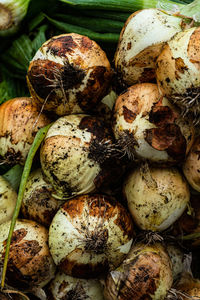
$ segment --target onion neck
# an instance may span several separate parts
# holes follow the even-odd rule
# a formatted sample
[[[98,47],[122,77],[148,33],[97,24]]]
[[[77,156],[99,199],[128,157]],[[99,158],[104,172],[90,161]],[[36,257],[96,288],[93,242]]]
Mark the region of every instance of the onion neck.
[[[5,30],[10,28],[13,24],[13,20],[12,13],[9,9],[9,8],[4,6],[4,5],[0,3],[0,30]]]

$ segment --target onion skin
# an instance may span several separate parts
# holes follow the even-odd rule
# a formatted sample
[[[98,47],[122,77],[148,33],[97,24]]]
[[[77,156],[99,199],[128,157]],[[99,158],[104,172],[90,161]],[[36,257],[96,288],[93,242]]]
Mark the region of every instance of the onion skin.
[[[183,271],[184,269],[183,260],[184,262],[184,254],[180,247],[175,244],[166,243],[166,249],[171,260],[172,264],[172,269],[173,281],[177,280],[177,279]]]
[[[189,203],[190,195],[189,189],[186,181],[180,172],[175,168],[155,168],[142,165],[131,172],[124,182],[123,190],[124,196],[127,201],[128,207],[134,221],[141,230],[162,231],[170,227],[182,214],[186,208],[187,204]]]
[[[185,300],[190,299],[188,296],[193,297],[191,299],[196,300],[198,300],[200,297],[200,280],[195,278],[193,278],[192,274],[188,272],[184,272],[182,275],[181,279],[179,281],[176,286],[177,290],[185,293],[186,294],[185,298],[183,295],[182,299]]]
[[[63,202],[56,199],[52,196],[53,190],[52,186],[44,181],[41,169],[38,169],[33,172],[30,175],[27,182],[22,204],[21,211],[25,219],[29,219],[37,222],[47,227],[49,227],[53,218],[60,206]]]
[[[121,32],[117,49],[115,55],[115,67],[122,81],[128,85],[132,85],[139,82],[149,82],[156,77],[155,76],[156,59],[160,53],[165,42],[172,38],[177,32],[181,31],[180,20],[177,18],[169,15],[157,9],[143,9],[132,14],[127,20]]]
[[[31,288],[35,286],[43,287],[53,278],[55,271],[55,267],[47,245],[48,237],[48,231],[44,227],[33,221],[27,220],[17,220],[13,234],[9,256],[7,274],[8,284],[15,287],[24,289]],[[6,222],[0,225],[0,260],[2,263],[5,255],[6,243],[10,226],[10,222]]]
[[[17,194],[13,188],[11,186],[8,181],[6,181],[1,175],[0,178],[0,224],[1,224],[12,219],[12,217],[15,207],[17,198]]]
[[[58,115],[62,115],[76,113],[88,112],[106,95],[112,75],[110,64],[104,51],[95,42],[84,36],[74,33],[70,33],[53,37],[42,45],[33,58],[29,66],[27,77],[27,81],[30,93],[39,106],[44,105],[44,110],[53,111]]]
[[[171,268],[171,262],[167,253],[161,244],[157,243],[149,246],[141,243],[138,243],[132,247],[127,257],[119,267],[113,271],[111,271],[107,277],[104,292],[105,300],[127,300],[131,299],[138,300],[142,299],[163,300],[165,297],[172,284],[173,280]]]
[[[45,114],[41,113],[34,105],[31,98],[25,97],[20,97],[9,100],[1,105],[0,106],[0,155],[5,162],[9,164],[24,164],[29,150],[36,134],[39,129],[45,126],[50,123],[50,121]]]
[[[190,120],[184,120],[180,115],[177,109],[164,97],[160,94],[156,84],[146,83],[132,85],[122,94],[117,98],[114,110],[113,130],[117,141],[122,146],[130,157],[136,158],[139,160],[148,160],[157,164],[160,163],[164,164],[168,163],[173,164],[182,162],[192,145],[194,138],[194,128]]]
[[[61,271],[70,276],[81,278],[94,278],[103,273],[118,266],[122,261],[130,249],[134,235],[133,224],[130,216],[123,206],[111,197],[100,195],[81,195],[67,201],[59,210],[52,221],[49,231],[49,244],[51,253],[54,261]]]

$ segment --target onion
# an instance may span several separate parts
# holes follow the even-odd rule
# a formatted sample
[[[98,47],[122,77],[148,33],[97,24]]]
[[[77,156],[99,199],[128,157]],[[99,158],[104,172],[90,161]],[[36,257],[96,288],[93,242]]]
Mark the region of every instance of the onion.
[[[62,202],[52,196],[53,190],[52,186],[44,181],[41,169],[38,169],[33,172],[30,175],[27,182],[22,204],[21,211],[23,214],[24,218],[28,219],[33,220],[45,226],[49,227],[52,220]]]
[[[172,269],[173,281],[177,280],[177,279],[183,271],[184,269],[183,260],[184,262],[184,254],[180,247],[175,244],[166,243],[166,248],[172,263]]]
[[[9,256],[7,274],[8,284],[12,286],[16,286],[18,288],[28,289],[37,286],[43,287],[54,277],[55,267],[47,245],[48,237],[48,231],[44,227],[33,221],[27,220],[17,220],[13,234]],[[6,243],[10,226],[10,221],[4,223],[0,225],[0,261],[2,264],[5,255]]]
[[[59,118],[50,128],[42,145],[40,157],[42,169],[46,180],[52,185],[56,192],[53,196],[60,198],[69,198],[79,194],[89,193],[99,188],[104,183],[108,184],[112,180],[117,178],[118,168],[116,163],[111,157],[113,145],[111,136],[101,120],[94,117],[82,114],[84,115],[70,115]]]
[[[102,97],[106,95],[110,83],[111,75],[111,67],[104,51],[95,42],[84,36],[74,33],[70,33],[53,37],[42,45],[33,58],[29,66],[27,77],[27,81],[30,92],[36,102],[46,110],[53,111],[60,115],[75,113],[88,112],[100,101]]]
[[[69,300],[104,300],[103,293],[103,289],[98,279],[81,279],[72,277],[60,272],[59,272],[51,283],[49,288],[50,296],[47,298],[50,300],[64,300],[62,299]]]
[[[198,137],[192,146],[191,150],[188,155],[183,165],[183,171],[185,176],[187,180],[194,190],[200,192],[200,162],[199,158],[200,158],[199,154],[200,148],[200,137]]]
[[[134,220],[138,227],[144,230],[163,231],[169,227],[181,216],[189,202],[190,194],[187,183],[181,173],[175,168],[159,168],[149,167],[146,165],[142,165],[131,172],[125,180],[123,189],[125,198],[127,199],[129,210]]]
[[[132,299],[137,300],[146,299],[159,300],[163,300],[171,286],[173,281],[171,267],[171,261],[166,251],[160,243],[157,243],[153,245],[146,245],[142,243],[138,243],[132,247],[127,257],[119,267],[113,271],[110,272],[107,278],[104,293],[106,300],[128,300]]]
[[[200,280],[198,279],[193,278],[192,274],[187,272],[184,272],[180,280],[176,286],[177,290],[180,292],[181,292],[182,299],[185,300],[191,299],[194,300],[199,300],[200,298]]]
[[[0,105],[0,155],[5,163],[12,164],[18,164],[16,163],[24,164],[29,150],[36,134],[39,129],[50,123],[50,120],[34,106],[31,98],[19,97],[10,100]]]
[[[155,78],[155,63],[158,56],[162,49],[162,48],[166,41],[170,40],[177,32],[181,31],[180,19],[157,9],[144,9],[136,12],[131,15],[126,22],[121,32],[117,50],[115,56],[115,66],[117,71],[123,82],[130,85],[140,82],[148,82]]]
[[[162,91],[169,99],[177,104],[182,110],[184,115],[192,115],[195,123],[198,122],[200,111],[199,107],[200,91],[200,71],[199,67],[200,59],[200,28],[193,27],[189,29],[182,32],[177,33],[167,44],[159,56],[157,60],[157,67],[156,72],[157,80],[159,87]]]
[[[0,224],[1,224],[7,221],[11,220],[15,207],[17,198],[17,194],[11,186],[7,180],[5,180],[1,175],[0,177]]]
[[[55,262],[61,271],[70,276],[82,278],[93,278],[105,272],[118,266],[129,252],[134,236],[132,221],[130,216],[123,206],[111,197],[100,195],[81,195],[67,201],[59,210],[53,219],[49,231],[49,241],[50,251]]]
[[[117,98],[114,110],[114,116],[113,129],[117,141],[128,155],[130,159],[136,157],[140,159],[152,161],[158,163],[173,163],[182,162],[192,145],[194,137],[194,130],[190,120],[183,120],[178,111],[166,98],[160,95],[156,84],[144,83],[132,86]]]

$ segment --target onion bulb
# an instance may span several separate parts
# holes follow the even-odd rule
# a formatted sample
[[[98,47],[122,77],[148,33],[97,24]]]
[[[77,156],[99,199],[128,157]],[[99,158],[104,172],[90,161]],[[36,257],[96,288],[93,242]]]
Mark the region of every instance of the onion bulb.
[[[199,300],[200,298],[200,280],[195,278],[193,278],[192,274],[188,272],[184,272],[180,280],[177,284],[176,287],[182,298],[184,300],[192,299],[193,300]]]
[[[159,94],[158,88],[156,84],[146,83],[142,83],[131,86],[117,98],[114,109],[114,113],[113,130],[117,141],[121,147],[130,158],[134,158],[135,156],[140,159],[151,161],[157,163],[175,163],[182,162],[192,145],[194,138],[194,129],[190,120],[183,120],[178,111],[166,98]]]
[[[41,149],[40,156],[42,171],[45,176],[45,180],[51,184],[55,190],[54,196],[58,198],[69,198],[79,194],[82,194],[92,192],[97,189],[104,183],[108,184],[113,178],[117,178],[118,169],[116,163],[111,156],[113,147],[112,140],[108,130],[100,119],[92,116],[81,114],[77,115],[70,115],[61,117],[52,125],[48,131]]]
[[[62,203],[62,202],[52,196],[53,190],[52,186],[44,181],[41,169],[38,169],[31,173],[28,179],[25,190],[21,209],[22,215],[23,213],[24,218],[28,219],[33,220],[45,226],[49,227],[50,224],[54,216]]]
[[[118,268],[113,271],[111,271],[107,277],[105,287],[104,294],[106,300],[128,300],[132,299],[137,300],[145,299],[160,300],[164,299],[173,282],[170,258],[163,246],[159,243],[152,245],[146,245],[142,243],[136,243],[131,249],[127,257]]]
[[[103,293],[103,289],[101,285],[99,280],[95,279],[81,279],[72,277],[60,272],[58,272],[52,282],[48,290],[50,295],[48,298],[50,300],[64,300],[62,299],[69,300],[104,300]]]
[[[18,288],[27,289],[31,288],[35,286],[43,287],[53,278],[55,270],[55,266],[51,257],[47,243],[48,241],[48,231],[44,227],[33,221],[27,220],[17,220],[13,234],[9,255],[7,272],[7,276],[8,284],[12,286],[16,286]],[[0,225],[0,262],[3,263],[8,235],[11,222],[10,221],[4,223]]]
[[[44,43],[36,53],[29,65],[27,77],[27,81],[30,92],[35,101],[46,110],[53,111],[58,115],[62,115],[74,113],[89,112],[106,94],[109,86],[112,73],[110,65],[105,53],[95,42],[84,36],[74,33],[70,33],[53,37]]]
[[[156,72],[157,82],[161,91],[172,101],[178,105],[182,109],[183,115],[192,115],[194,123],[199,122],[200,106],[200,71],[199,67],[200,59],[200,28],[193,27],[182,32],[177,33],[166,45],[163,49],[157,60],[157,65]]]
[[[50,226],[49,233],[49,244],[51,253],[55,263],[61,271],[70,276],[81,278],[93,278],[105,272],[118,266],[123,260],[129,251],[133,240],[134,234],[131,217],[124,207],[114,199],[109,196],[97,195],[81,195],[67,201],[57,212]]]
[[[189,203],[190,195],[189,189],[186,181],[180,172],[175,168],[158,168],[150,167],[145,164],[132,171],[125,180],[123,190],[130,212],[134,220],[138,227],[144,230],[159,231],[163,231],[172,225],[182,214],[186,208],[187,204]]]
[[[17,198],[17,194],[13,188],[11,186],[7,180],[5,180],[1,175],[0,178],[0,224],[1,224],[7,221],[11,220],[15,207]]]
[[[3,161],[8,164],[24,164],[30,148],[33,142],[35,136],[38,130],[43,127],[50,123],[50,120],[34,106],[31,98],[25,97],[18,97],[10,100],[0,105],[0,156]]]
[[[162,48],[166,41],[170,40],[177,32],[181,31],[181,20],[160,10],[151,8],[152,9],[143,9],[132,14],[127,20],[121,32],[117,50],[115,54],[115,67],[122,81],[128,85],[132,85],[139,82],[148,82],[155,78],[155,66],[156,60],[162,49]]]
[[[177,279],[183,271],[184,269],[183,260],[184,262],[184,254],[180,247],[175,244],[169,243],[166,244],[166,249],[168,253],[172,263],[172,269],[173,281],[177,280]]]

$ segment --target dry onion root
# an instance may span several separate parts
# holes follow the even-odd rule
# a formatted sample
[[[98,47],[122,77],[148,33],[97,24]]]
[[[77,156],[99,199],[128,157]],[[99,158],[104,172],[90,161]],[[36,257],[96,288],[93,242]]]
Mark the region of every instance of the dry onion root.
[[[56,199],[52,196],[53,190],[52,186],[44,181],[41,169],[38,169],[33,172],[29,176],[24,195],[22,204],[21,211],[25,219],[33,220],[49,228],[49,226],[53,218],[60,206],[63,202]]]
[[[142,243],[136,243],[131,249],[127,257],[118,268],[113,271],[111,271],[107,277],[105,286],[104,295],[106,300],[128,300],[132,299],[137,300],[146,299],[159,300],[163,300],[167,294],[168,291],[171,287],[173,280],[170,259],[166,251],[160,243],[149,246]]]
[[[52,221],[49,231],[49,241],[50,251],[55,262],[61,271],[70,276],[81,278],[95,278],[105,272],[118,266],[123,260],[129,251],[134,237],[134,232],[131,217],[124,207],[114,199],[110,197],[101,195],[82,195],[67,201],[59,210]]]
[[[168,228],[181,216],[189,202],[190,196],[189,188],[186,181],[180,172],[175,168],[160,168],[148,167],[148,165],[144,164],[132,171],[125,180],[123,189],[125,200],[126,198],[129,210],[136,224],[143,230],[162,231]]]
[[[57,273],[55,277],[51,283],[48,289],[48,295],[49,293],[48,299],[51,300],[64,300],[62,299],[69,300],[104,300],[103,293],[103,289],[98,279],[81,279],[72,277],[60,272],[58,273]]]
[[[149,161],[157,163],[169,163],[173,164],[182,162],[192,145],[194,137],[194,129],[190,120],[183,120],[178,111],[166,98],[159,94],[158,88],[156,84],[146,83],[132,85],[131,87],[117,98],[114,109],[114,115],[113,130],[117,141],[125,153],[132,159],[136,158],[142,160],[148,159]]]
[[[109,86],[112,73],[110,65],[105,53],[95,42],[84,36],[74,33],[70,33],[53,37],[44,43],[36,53],[31,62],[28,70],[27,81],[30,92],[35,101],[46,110],[53,111],[58,115],[62,115],[74,113],[79,113],[91,111],[96,105],[106,94]]]
[[[33,221],[27,220],[17,220],[12,239],[8,263],[7,276],[7,281],[9,285],[15,287],[20,288],[24,290],[28,290],[37,287],[42,287],[46,285],[53,277],[55,272],[55,266],[49,251],[48,244],[47,246],[48,238],[48,231],[44,227]],[[10,226],[10,221],[4,223],[0,225],[0,261],[2,264],[4,259],[5,253],[6,243]]]
[[[35,107],[31,98],[23,97],[12,99],[0,105],[0,157],[3,163],[12,164],[24,164],[30,148],[36,134],[39,129],[45,126],[50,123],[50,121],[45,114],[41,113],[40,112],[37,107]]]
[[[199,123],[200,108],[200,72],[199,68],[200,56],[200,28],[193,27],[193,28],[186,30],[175,35],[166,45],[163,49],[157,60],[156,76],[158,84],[162,92],[173,102],[182,109],[183,116],[192,115],[194,124]]]

